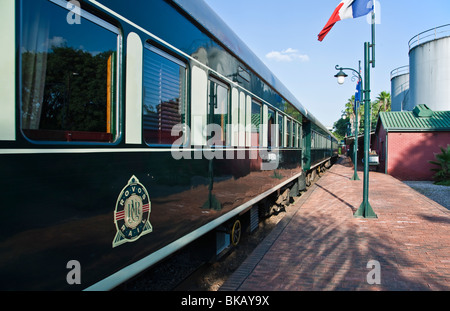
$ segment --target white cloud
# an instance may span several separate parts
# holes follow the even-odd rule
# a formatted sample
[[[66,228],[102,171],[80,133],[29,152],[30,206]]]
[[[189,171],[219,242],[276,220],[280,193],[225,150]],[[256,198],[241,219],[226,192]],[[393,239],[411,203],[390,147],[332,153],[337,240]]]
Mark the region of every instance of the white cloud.
[[[48,40],[48,46],[53,47],[60,47],[64,46],[67,42],[68,41],[64,38],[60,36],[54,36],[53,38],[49,39]]]
[[[266,53],[266,58],[274,60],[278,62],[291,62],[297,60],[302,61],[300,62],[305,62],[309,61],[309,56],[305,54],[301,54],[298,50],[292,48],[288,48],[288,49],[280,51],[273,51],[267,54]]]

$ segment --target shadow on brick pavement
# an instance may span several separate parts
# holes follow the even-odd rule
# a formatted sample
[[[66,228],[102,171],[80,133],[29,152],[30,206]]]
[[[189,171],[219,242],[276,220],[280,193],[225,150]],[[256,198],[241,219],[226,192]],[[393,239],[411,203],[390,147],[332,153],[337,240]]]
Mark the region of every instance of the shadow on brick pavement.
[[[285,217],[268,237],[225,283],[220,290],[259,291],[382,291],[412,290],[417,291],[433,290],[437,291],[450,289],[450,211],[417,192],[393,177],[380,173],[370,172],[369,193],[369,201],[378,217],[377,219],[367,219],[355,218],[353,214],[362,202],[363,172],[358,172],[361,181],[352,181],[353,169],[349,159],[341,157],[338,162],[289,209]],[[379,284],[369,284],[379,280]]]

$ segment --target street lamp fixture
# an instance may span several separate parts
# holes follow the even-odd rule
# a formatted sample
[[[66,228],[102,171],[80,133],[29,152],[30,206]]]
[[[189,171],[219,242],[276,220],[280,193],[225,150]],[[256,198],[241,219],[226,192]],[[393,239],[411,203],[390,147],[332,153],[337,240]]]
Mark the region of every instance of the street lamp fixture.
[[[340,71],[333,77],[336,77],[339,84],[342,85],[345,81],[345,79],[348,75],[344,73],[343,68],[340,68]]]
[[[353,72],[356,77],[352,77],[352,81],[354,81],[354,78],[359,78],[359,80],[362,80],[362,77],[360,73],[356,70],[352,68],[347,68],[339,67],[339,65],[337,65],[336,64],[335,69],[340,71],[333,77],[336,77],[339,84],[341,85],[345,82],[345,78],[349,76],[346,74],[345,74],[344,70],[349,70]]]

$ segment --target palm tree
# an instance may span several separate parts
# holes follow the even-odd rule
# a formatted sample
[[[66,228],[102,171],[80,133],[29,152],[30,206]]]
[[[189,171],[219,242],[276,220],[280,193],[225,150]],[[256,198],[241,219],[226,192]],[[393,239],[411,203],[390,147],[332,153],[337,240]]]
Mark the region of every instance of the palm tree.
[[[354,114],[354,107],[355,97],[353,94],[350,99],[349,97],[347,104],[346,102],[345,106],[345,110],[342,112],[348,117],[346,118],[351,118]]]
[[[355,105],[355,97],[353,94],[348,100],[348,101],[345,105],[345,110],[341,112],[344,116],[345,114],[348,119],[353,120],[350,122],[354,122],[355,118],[354,103]],[[363,110],[361,107],[362,102],[361,104],[360,102],[358,108],[357,114],[358,113],[359,126],[358,127],[358,135],[360,131],[362,128],[363,130],[363,124],[362,120]],[[353,124],[352,126],[352,132],[353,130]]]
[[[378,96],[376,99],[378,102],[380,106],[379,107],[380,110],[382,106],[383,108],[382,112],[383,111],[391,111],[391,94],[388,92],[382,91]]]

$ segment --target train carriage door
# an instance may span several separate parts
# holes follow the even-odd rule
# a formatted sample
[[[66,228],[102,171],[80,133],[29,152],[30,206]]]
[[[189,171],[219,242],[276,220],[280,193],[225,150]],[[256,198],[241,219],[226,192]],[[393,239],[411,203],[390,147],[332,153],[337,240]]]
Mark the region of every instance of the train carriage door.
[[[208,88],[207,105],[207,129],[206,133],[207,137],[207,144],[208,148],[204,151],[205,158],[208,159],[208,175],[209,179],[208,196],[207,201],[203,204],[202,208],[206,209],[221,210],[222,206],[220,202],[213,193],[214,179],[214,163],[215,159],[223,159],[223,149],[216,150],[216,147],[223,147],[230,143],[227,140],[227,127],[229,123],[229,87],[222,82],[212,77],[210,77],[207,84]]]

